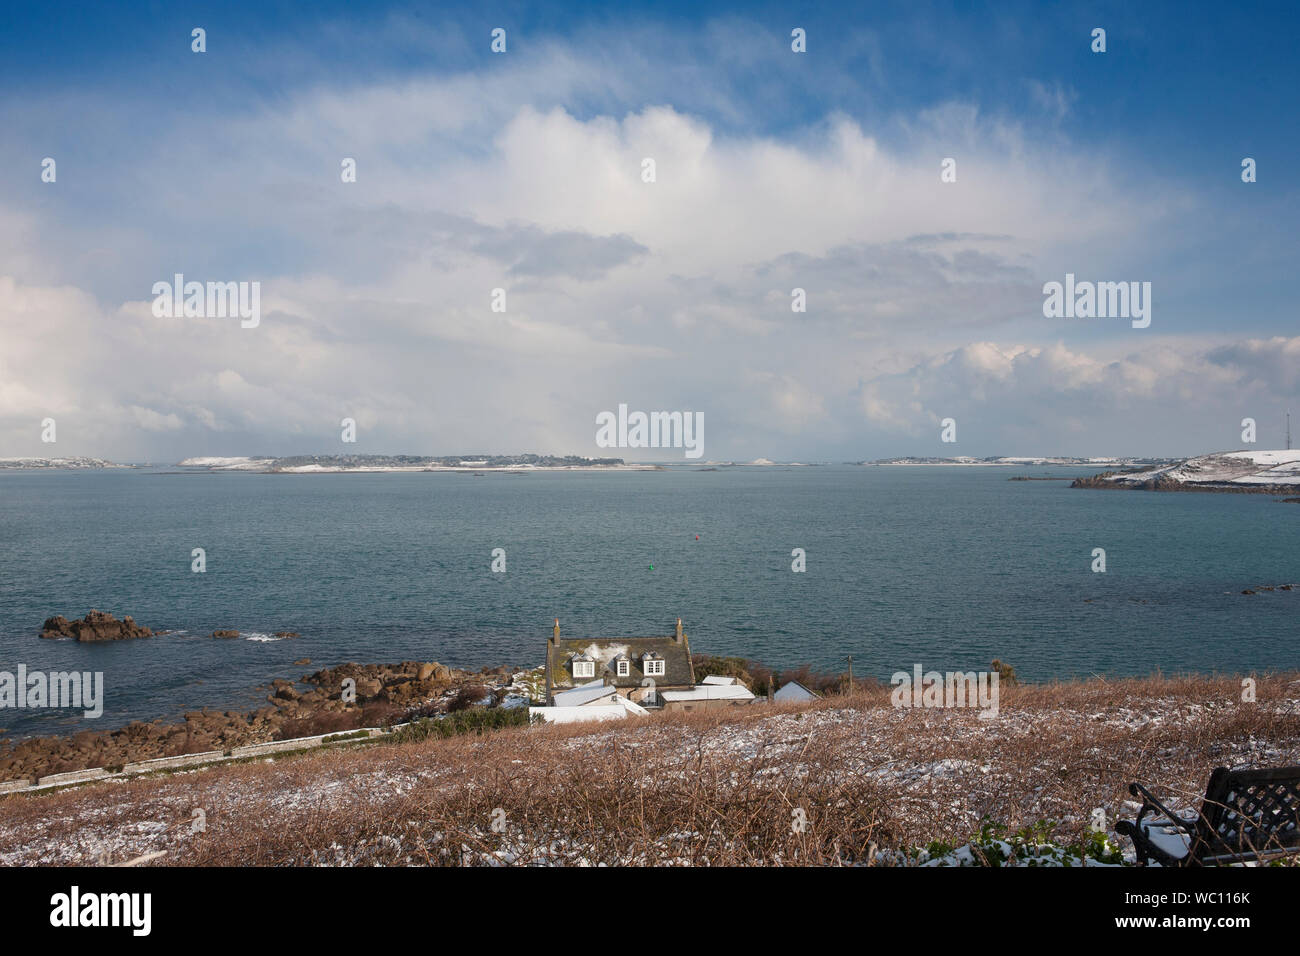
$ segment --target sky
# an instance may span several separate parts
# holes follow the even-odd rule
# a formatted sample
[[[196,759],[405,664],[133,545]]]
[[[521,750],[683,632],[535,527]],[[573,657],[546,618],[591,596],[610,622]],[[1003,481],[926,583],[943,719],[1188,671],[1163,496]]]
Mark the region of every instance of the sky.
[[[595,416],[618,409],[703,413],[705,460],[851,461],[901,455],[1190,455],[1242,446],[1242,419],[1258,421],[1258,448],[1281,447],[1285,409],[1300,413],[1296,251],[1300,9],[1291,4],[1106,3],[638,4],[352,4],[324,2],[5,4],[0,31],[0,457],[86,455],[163,463],[201,455],[542,453],[683,460],[683,449],[599,448]],[[1151,321],[1044,316],[1045,283],[1077,281],[1150,283]],[[180,272],[188,282],[258,282],[261,312],[255,328],[228,316],[156,316],[154,286]],[[356,442],[343,442],[342,419],[356,421]],[[1093,29],[1105,29],[1106,52],[1093,52]],[[205,30],[206,51],[193,51],[192,29]],[[1243,159],[1255,160],[1255,182],[1243,182]],[[940,441],[950,417],[957,441]]]

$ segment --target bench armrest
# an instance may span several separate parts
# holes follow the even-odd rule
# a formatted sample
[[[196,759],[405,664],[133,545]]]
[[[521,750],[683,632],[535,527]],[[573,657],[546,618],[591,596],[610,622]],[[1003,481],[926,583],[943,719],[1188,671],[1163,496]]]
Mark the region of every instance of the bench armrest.
[[[1141,797],[1142,805],[1134,822],[1118,821],[1115,828],[1117,833],[1128,836],[1133,841],[1140,864],[1153,857],[1167,865],[1172,864],[1177,865],[1178,861],[1153,843],[1143,828],[1143,821],[1146,815],[1153,810],[1157,811],[1165,818],[1159,821],[1159,826],[1170,826],[1183,831],[1194,837],[1198,819],[1186,820],[1175,814],[1161,803],[1154,795],[1139,783],[1134,782],[1129,786],[1130,793],[1135,797]]]
[[[1171,825],[1190,833],[1195,829],[1197,822],[1195,818],[1187,820],[1177,815],[1167,808],[1149,791],[1139,783],[1134,782],[1130,786],[1130,793],[1134,796],[1142,796],[1142,805],[1134,825],[1140,825],[1144,816],[1153,809],[1158,811],[1167,819],[1168,824],[1162,823],[1161,825]]]

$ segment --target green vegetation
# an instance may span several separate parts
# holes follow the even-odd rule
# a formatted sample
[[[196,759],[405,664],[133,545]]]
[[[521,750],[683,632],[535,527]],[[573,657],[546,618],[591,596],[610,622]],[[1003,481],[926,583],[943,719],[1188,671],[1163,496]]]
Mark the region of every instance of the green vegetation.
[[[362,739],[369,739],[371,735],[369,731],[365,729],[362,729],[348,733],[343,733],[327,736],[323,738],[322,743],[326,744],[343,741]]]
[[[738,657],[717,657],[701,655],[694,655],[692,661],[696,682],[701,684],[706,676],[721,676],[737,678],[754,693],[760,695],[766,694],[771,671],[754,661]]]
[[[510,727],[527,726],[531,723],[529,709],[521,707],[461,710],[436,718],[424,717],[395,729],[387,740],[403,743],[420,741],[432,738],[445,738],[466,734],[481,734]]]
[[[1042,820],[1009,833],[1006,825],[984,818],[977,834],[964,846],[958,847],[936,840],[914,854],[915,862],[932,866],[978,866],[999,867],[1009,865],[1072,867],[1090,865],[1124,865],[1122,852],[1105,832],[1090,831],[1085,837],[1073,843],[1061,844],[1053,842],[1052,835],[1056,825],[1053,821]]]

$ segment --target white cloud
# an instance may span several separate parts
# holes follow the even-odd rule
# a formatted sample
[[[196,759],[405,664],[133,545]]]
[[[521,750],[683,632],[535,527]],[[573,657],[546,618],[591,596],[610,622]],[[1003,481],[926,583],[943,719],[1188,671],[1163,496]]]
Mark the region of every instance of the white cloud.
[[[1119,357],[1073,349],[1059,343],[1044,347],[978,342],[919,361],[908,369],[864,383],[860,398],[861,415],[873,425],[937,444],[928,454],[962,454],[956,445],[940,452],[934,423],[949,415],[958,419],[959,431],[977,445],[965,454],[993,454],[1015,441],[1008,454],[1172,454],[1214,451],[1239,445],[1240,418],[1274,419],[1284,390],[1295,388],[1294,371],[1289,382],[1271,355],[1300,356],[1300,336],[1291,339],[1247,340],[1211,348],[1174,347],[1157,342]],[[1040,444],[1034,449],[1025,447],[1026,436]],[[1068,448],[1051,444],[1055,437],[1068,442]]]
[[[634,407],[706,411],[712,457],[853,456],[902,452],[871,444],[921,439],[930,423],[961,408],[985,417],[984,436],[1036,434],[1047,442],[1067,426],[1079,440],[1173,435],[1163,424],[1144,425],[1125,401],[1229,403],[1296,388],[1293,340],[1264,346],[1242,341],[1207,354],[1149,339],[1133,355],[1107,360],[1105,339],[1054,345],[1040,312],[1044,263],[1114,261],[1146,246],[1164,211],[1184,201],[1175,189],[1110,174],[1107,159],[1079,144],[1039,141],[1015,123],[962,102],[942,103],[901,123],[902,134],[887,138],[846,116],[829,116],[782,136],[721,132],[702,118],[660,103],[605,114],[554,105],[635,86],[611,64],[554,48],[489,73],[310,90],[234,117],[190,116],[135,142],[118,135],[140,118],[107,99],[81,146],[104,158],[94,201],[80,204],[71,172],[60,172],[61,204],[41,216],[0,192],[0,236],[21,233],[23,241],[0,244],[0,384],[0,452],[39,454],[37,422],[55,414],[69,452],[141,457],[317,451],[552,451],[596,454],[592,416],[625,400]],[[237,321],[154,319],[148,289],[178,270],[199,281],[262,281],[263,320],[258,329],[240,329]],[[338,447],[338,421],[347,415],[362,426],[358,448]],[[37,140],[34,107],[15,116],[14,141]],[[339,182],[340,158],[357,158],[358,183]],[[940,183],[939,161],[957,158],[958,182]],[[509,312],[488,310],[493,288],[507,288]],[[807,289],[808,313],[791,313],[790,290]],[[657,183],[641,181],[642,158],[656,159]]]

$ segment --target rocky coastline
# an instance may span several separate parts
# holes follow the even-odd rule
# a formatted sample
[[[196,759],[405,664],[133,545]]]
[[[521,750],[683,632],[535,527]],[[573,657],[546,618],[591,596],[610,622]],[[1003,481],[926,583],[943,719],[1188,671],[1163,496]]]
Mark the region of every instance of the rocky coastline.
[[[1132,472],[1104,472],[1097,475],[1075,478],[1069,487],[1126,490],[1196,492],[1276,495],[1300,495],[1300,485],[1263,484],[1257,485],[1183,481],[1162,477],[1155,477],[1142,481],[1131,480]],[[1116,478],[1126,478],[1131,479],[1117,482]]]
[[[526,671],[508,667],[486,668],[474,673],[437,663],[408,661],[394,664],[345,664],[306,675],[297,680],[277,679],[267,686],[267,706],[247,712],[204,709],[184,713],[182,722],[136,721],[113,731],[83,731],[67,736],[0,740],[0,782],[99,767],[114,769],[131,762],[210,751],[324,733],[337,733],[474,707],[526,706],[529,696],[537,693],[542,670]]]

